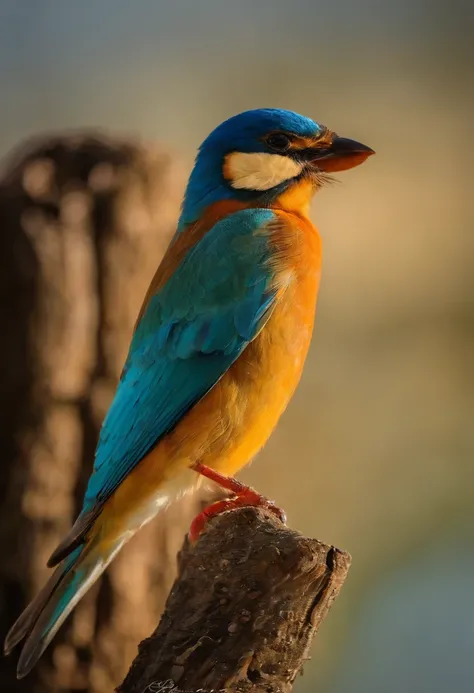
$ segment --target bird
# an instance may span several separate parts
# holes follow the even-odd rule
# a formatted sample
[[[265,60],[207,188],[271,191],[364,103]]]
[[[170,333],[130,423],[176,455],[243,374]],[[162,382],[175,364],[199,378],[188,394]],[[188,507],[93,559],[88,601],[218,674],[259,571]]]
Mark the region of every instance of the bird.
[[[285,519],[275,504],[234,478],[236,473],[254,458],[268,439],[289,402],[300,379],[312,335],[321,269],[322,249],[320,235],[310,219],[310,204],[314,194],[337,173],[359,165],[375,152],[370,147],[342,136],[308,117],[280,108],[259,108],[234,115],[216,127],[200,146],[186,188],[176,231],[151,282],[137,320],[116,393],[102,425],[82,508],[73,526],[47,562],[56,569],[46,584],[15,622],[5,639],[5,654],[24,641],[16,672],[19,679],[32,669],[70,612],[133,534],[176,499],[196,488],[205,476],[230,492],[232,497],[214,503],[194,520],[190,532],[196,542],[212,515],[243,505],[263,505]]]

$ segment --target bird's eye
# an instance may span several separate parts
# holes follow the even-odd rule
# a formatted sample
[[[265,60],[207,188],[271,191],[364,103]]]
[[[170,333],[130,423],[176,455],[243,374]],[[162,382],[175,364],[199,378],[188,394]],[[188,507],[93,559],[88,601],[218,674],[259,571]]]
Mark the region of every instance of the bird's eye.
[[[272,149],[279,152],[283,152],[287,151],[290,147],[291,141],[289,137],[283,133],[272,133],[267,139],[267,145]]]

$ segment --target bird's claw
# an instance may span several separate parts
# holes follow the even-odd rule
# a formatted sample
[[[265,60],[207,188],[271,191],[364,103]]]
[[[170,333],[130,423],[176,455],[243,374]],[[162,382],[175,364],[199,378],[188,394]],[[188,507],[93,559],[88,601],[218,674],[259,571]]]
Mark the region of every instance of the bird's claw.
[[[233,497],[216,501],[196,516],[191,525],[188,536],[191,542],[195,542],[203,530],[209,519],[226,511],[238,508],[251,506],[265,508],[277,516],[282,523],[286,525],[286,514],[273,502],[262,496],[252,488],[232,477],[228,477],[207,466],[197,462],[192,467],[196,472],[218,484],[235,495]]]
[[[286,513],[273,502],[262,496],[249,487],[248,491],[240,494],[231,498],[219,500],[210,505],[195,517],[191,525],[188,536],[191,543],[196,542],[201,533],[210,519],[224,512],[242,507],[262,507],[273,513],[283,524],[286,524]]]

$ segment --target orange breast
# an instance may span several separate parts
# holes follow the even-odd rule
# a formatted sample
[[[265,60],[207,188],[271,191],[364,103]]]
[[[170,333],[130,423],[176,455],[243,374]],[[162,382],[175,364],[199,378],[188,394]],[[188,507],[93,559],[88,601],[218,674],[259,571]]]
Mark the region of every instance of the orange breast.
[[[290,282],[267,324],[254,341],[250,344],[217,385],[194,411],[189,416],[189,422],[206,412],[206,416],[212,417],[217,415],[220,420],[221,434],[213,443],[207,453],[205,463],[226,474],[233,474],[249,462],[266,442],[291,398],[300,379],[311,339],[314,319],[321,264],[321,244],[316,230],[310,222],[294,218],[286,228],[292,236],[284,238],[281,246],[288,255],[282,259],[282,271],[291,273]],[[281,212],[288,222],[290,215]]]

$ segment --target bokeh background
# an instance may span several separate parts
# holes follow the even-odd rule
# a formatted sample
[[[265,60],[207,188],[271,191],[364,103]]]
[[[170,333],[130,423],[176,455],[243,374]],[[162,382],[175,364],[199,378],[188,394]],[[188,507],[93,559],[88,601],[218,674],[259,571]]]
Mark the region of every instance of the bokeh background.
[[[296,691],[335,693],[469,693],[474,681],[474,463],[474,209],[472,196],[474,5],[468,1],[399,0],[290,0],[158,0],[83,0],[79,3],[56,0],[1,0],[0,11],[1,154],[31,134],[86,126],[139,136],[170,146],[189,170],[197,144],[221,120],[248,107],[275,106],[299,111],[373,147],[378,155],[317,196],[313,214],[323,236],[325,255],[316,331],[302,384],[269,445],[242,477],[286,508],[291,526],[350,551],[354,563],[343,592],[323,626]]]

